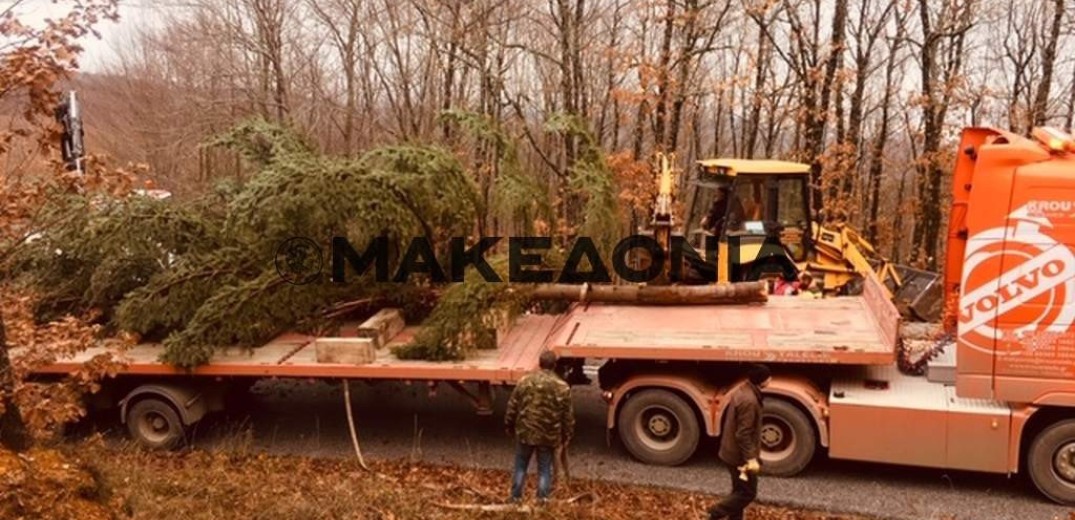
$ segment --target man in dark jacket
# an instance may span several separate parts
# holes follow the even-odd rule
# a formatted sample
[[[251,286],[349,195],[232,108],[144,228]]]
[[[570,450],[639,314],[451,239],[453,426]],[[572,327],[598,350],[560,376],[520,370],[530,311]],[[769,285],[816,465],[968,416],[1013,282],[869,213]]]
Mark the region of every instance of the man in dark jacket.
[[[747,381],[730,393],[722,424],[719,457],[726,465],[731,479],[731,493],[709,511],[710,520],[724,519],[739,520],[743,519],[743,511],[757,496],[757,475],[760,470],[759,456],[762,409],[762,398],[761,389],[768,385],[771,377],[769,369],[763,365],[751,365],[747,371]]]
[[[551,491],[553,458],[556,446],[566,446],[573,436],[575,423],[569,385],[553,371],[556,364],[556,355],[550,351],[544,351],[539,358],[539,370],[529,374],[519,381],[509,399],[505,416],[505,426],[509,434],[514,435],[516,440],[515,466],[511,494],[511,501],[521,500],[527,471],[532,457],[537,453],[538,479],[537,498],[544,503]]]

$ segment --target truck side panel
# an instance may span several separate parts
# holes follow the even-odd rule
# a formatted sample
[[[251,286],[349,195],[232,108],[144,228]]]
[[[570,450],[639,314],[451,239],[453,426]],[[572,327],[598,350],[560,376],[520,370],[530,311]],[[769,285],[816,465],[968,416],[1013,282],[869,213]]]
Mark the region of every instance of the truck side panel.
[[[944,395],[922,385],[919,381],[894,378],[887,372],[864,372],[861,377],[853,377],[834,381],[830,390],[829,434],[830,438],[829,454],[832,458],[935,467],[943,467],[945,459],[946,432]]]
[[[829,454],[835,458],[931,467],[1005,473],[1010,471],[1011,412],[1008,406],[998,402],[981,399],[958,398],[953,387],[901,374],[892,367],[869,367],[858,377],[849,377],[834,382],[830,391]]]

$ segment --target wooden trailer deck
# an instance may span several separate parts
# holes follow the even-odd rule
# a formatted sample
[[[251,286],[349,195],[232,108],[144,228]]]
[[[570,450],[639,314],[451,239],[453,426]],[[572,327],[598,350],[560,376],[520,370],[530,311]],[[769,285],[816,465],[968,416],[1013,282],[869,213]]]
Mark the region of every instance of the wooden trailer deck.
[[[392,346],[409,342],[418,327],[407,327],[378,352],[374,361],[366,364],[318,363],[312,337],[288,333],[257,349],[222,349],[209,363],[188,372],[159,361],[160,345],[138,345],[126,353],[128,363],[121,373],[136,375],[181,375],[471,381],[511,384],[536,367],[540,352],[549,347],[561,356],[612,359],[713,361],[749,361],[793,363],[880,365],[895,362],[900,317],[895,307],[870,280],[862,296],[812,300],[795,297],[773,297],[765,304],[733,305],[642,306],[580,303],[562,315],[530,315],[521,317],[499,341],[499,349],[477,351],[465,360],[440,362],[398,359],[390,351]],[[37,370],[41,373],[68,373],[103,350],[93,348],[74,357]]]
[[[210,362],[188,372],[159,361],[162,346],[154,344],[137,345],[124,353],[125,366],[120,370],[120,374],[165,376],[174,375],[324,378],[465,381],[500,383],[513,383],[538,366],[538,358],[560,316],[527,316],[520,319],[502,340],[502,349],[477,351],[466,360],[441,362],[399,359],[391,353],[390,347],[409,342],[418,327],[407,327],[383,348],[378,349],[375,362],[360,365],[318,363],[312,337],[298,334],[285,334],[260,347],[252,349],[231,348],[219,351]],[[38,373],[69,373],[94,356],[106,352],[103,348],[86,350],[73,358],[38,369]]]
[[[567,322],[551,340],[550,347],[562,356],[619,359],[650,359],[704,361],[756,361],[760,362],[879,365],[892,363],[895,359],[897,322],[882,324],[863,297],[852,297],[811,300],[789,297],[771,298],[767,304],[735,306],[638,307],[594,304],[580,307],[570,314]]]
[[[566,323],[555,332],[549,346],[563,356],[614,359],[645,359],[701,361],[753,361],[777,363],[884,365],[895,362],[901,316],[880,283],[871,277],[865,277],[862,296],[814,299],[773,295],[765,304],[652,307],[599,304],[579,305],[567,317]]]

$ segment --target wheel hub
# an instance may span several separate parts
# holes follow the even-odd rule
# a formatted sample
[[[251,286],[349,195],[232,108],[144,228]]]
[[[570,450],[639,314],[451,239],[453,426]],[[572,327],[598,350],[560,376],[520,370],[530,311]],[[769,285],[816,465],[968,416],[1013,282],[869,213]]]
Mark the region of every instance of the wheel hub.
[[[668,435],[672,429],[671,422],[668,417],[662,414],[659,414],[652,416],[648,422],[648,427],[651,433],[659,437],[663,437]]]
[[[1053,463],[1054,468],[1058,476],[1071,483],[1075,483],[1075,442],[1069,442],[1059,448],[1054,456]]]
[[[761,434],[761,441],[765,447],[770,448],[780,445],[784,438],[784,432],[778,427],[771,424],[767,424],[762,427]]]
[[[142,437],[154,442],[158,442],[164,439],[169,435],[170,427],[167,418],[159,413],[151,412],[144,415],[138,423]]]
[[[769,462],[782,461],[793,455],[796,447],[796,434],[792,426],[779,416],[767,415],[762,420],[760,436],[763,460]]]
[[[634,426],[640,441],[652,450],[661,451],[672,449],[681,438],[680,421],[677,415],[663,406],[656,405],[643,410]]]

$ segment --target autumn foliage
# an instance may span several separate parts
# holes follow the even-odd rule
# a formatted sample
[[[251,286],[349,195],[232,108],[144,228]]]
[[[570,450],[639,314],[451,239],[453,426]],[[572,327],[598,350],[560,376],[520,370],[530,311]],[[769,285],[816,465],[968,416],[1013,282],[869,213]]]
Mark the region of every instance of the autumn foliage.
[[[24,379],[32,367],[97,345],[97,328],[89,323],[93,316],[65,316],[42,323],[34,313],[35,292],[18,284],[13,260],[19,251],[65,217],[44,219],[41,210],[55,200],[74,193],[113,197],[128,190],[131,178],[123,172],[104,168],[99,162],[90,160],[84,176],[63,170],[57,158],[58,130],[51,116],[60,98],[59,85],[78,68],[79,40],[93,34],[93,26],[103,19],[115,19],[117,14],[114,0],[91,0],[73,3],[65,16],[35,26],[23,23],[16,16],[17,1],[0,13],[0,81],[0,104],[17,108],[18,117],[7,121],[7,128],[0,130],[0,161],[8,165],[0,180],[0,444],[17,451],[29,447],[31,433],[46,431],[80,415],[79,392],[94,389],[96,379],[112,370],[111,362],[102,357],[60,383],[48,385],[33,384]]]

